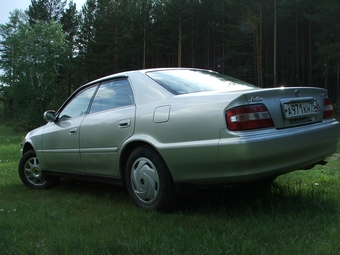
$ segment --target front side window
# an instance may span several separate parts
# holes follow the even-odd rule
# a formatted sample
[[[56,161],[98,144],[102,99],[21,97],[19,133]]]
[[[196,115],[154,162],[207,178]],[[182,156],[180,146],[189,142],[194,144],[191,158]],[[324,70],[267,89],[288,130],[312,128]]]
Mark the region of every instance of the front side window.
[[[105,82],[101,84],[95,96],[89,113],[93,113],[128,106],[134,104],[134,100],[132,91],[130,85],[128,81],[124,79],[120,80],[113,80]]]
[[[60,113],[59,115],[59,119],[63,120],[64,119],[76,117],[85,115],[87,113],[91,99],[92,99],[93,95],[97,88],[97,86],[93,86],[82,91],[72,99]]]

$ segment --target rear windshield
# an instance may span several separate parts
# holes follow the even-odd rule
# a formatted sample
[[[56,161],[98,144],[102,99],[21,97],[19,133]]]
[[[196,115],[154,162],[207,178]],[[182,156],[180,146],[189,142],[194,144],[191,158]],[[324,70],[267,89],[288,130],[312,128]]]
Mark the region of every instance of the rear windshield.
[[[218,91],[225,92],[255,88],[257,87],[248,83],[225,75],[210,71],[204,70],[191,70],[181,69],[179,70],[169,70],[151,71],[146,73],[147,75],[166,89],[172,93],[176,95],[211,91]]]

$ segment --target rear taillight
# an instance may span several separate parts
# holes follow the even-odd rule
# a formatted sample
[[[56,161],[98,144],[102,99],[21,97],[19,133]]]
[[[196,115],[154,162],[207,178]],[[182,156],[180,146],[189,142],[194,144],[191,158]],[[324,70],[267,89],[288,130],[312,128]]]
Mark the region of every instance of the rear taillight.
[[[273,127],[274,125],[271,117],[265,105],[261,104],[256,105],[244,106],[229,109],[225,114],[228,129],[232,131],[248,130],[269,127]]]
[[[334,112],[331,100],[329,98],[325,98],[324,100],[323,107],[323,117],[324,119],[331,118],[334,116]]]

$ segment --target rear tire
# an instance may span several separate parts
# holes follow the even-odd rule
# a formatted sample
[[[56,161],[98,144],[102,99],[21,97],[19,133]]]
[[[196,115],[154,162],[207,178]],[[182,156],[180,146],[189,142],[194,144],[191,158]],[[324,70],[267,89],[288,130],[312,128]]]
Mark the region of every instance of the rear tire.
[[[19,163],[19,166],[18,170],[21,181],[27,186],[36,189],[48,189],[54,187],[58,182],[60,178],[58,177],[49,177],[48,181],[42,175],[40,166],[38,158],[35,153],[34,150],[30,150],[25,153],[22,156]]]
[[[175,188],[173,180],[166,164],[158,152],[149,146],[143,145],[144,146],[137,147],[130,155],[127,162],[126,173],[126,183],[129,194],[132,199],[137,206],[144,209],[162,211],[168,211],[173,209],[175,204],[176,196]]]

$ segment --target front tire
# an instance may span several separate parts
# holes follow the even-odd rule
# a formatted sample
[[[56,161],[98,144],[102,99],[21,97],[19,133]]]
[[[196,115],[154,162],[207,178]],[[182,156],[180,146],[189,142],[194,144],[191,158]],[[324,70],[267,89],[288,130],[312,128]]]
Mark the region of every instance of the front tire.
[[[32,188],[39,189],[48,189],[54,187],[58,182],[60,178],[56,177],[52,177],[47,180],[42,175],[40,166],[38,158],[35,153],[34,150],[30,150],[25,153],[22,156],[19,163],[19,167],[18,170],[21,181],[27,186]]]
[[[127,162],[126,173],[126,184],[130,196],[136,205],[141,208],[160,211],[167,211],[173,209],[176,195],[174,183],[166,164],[158,152],[149,146],[143,145],[144,146],[137,147],[130,155]]]

